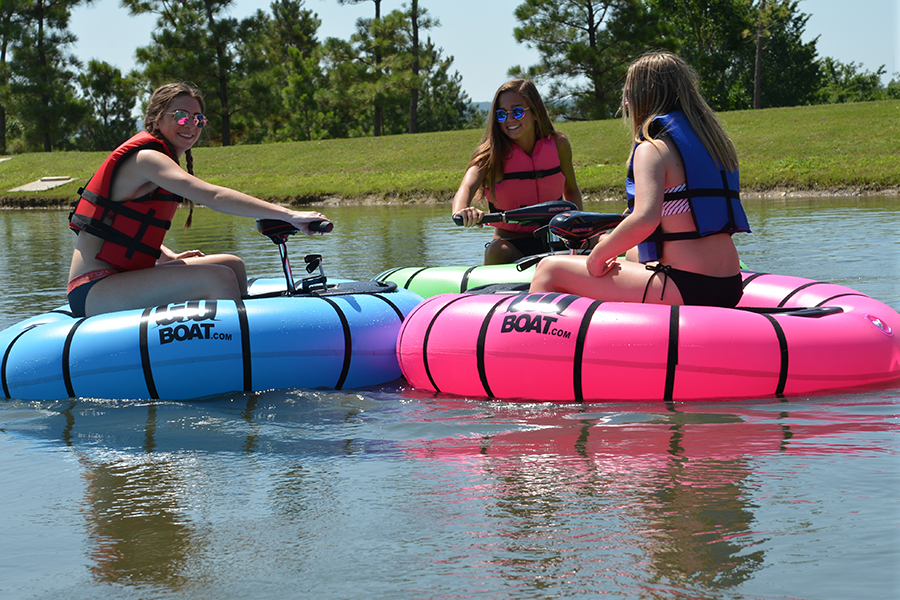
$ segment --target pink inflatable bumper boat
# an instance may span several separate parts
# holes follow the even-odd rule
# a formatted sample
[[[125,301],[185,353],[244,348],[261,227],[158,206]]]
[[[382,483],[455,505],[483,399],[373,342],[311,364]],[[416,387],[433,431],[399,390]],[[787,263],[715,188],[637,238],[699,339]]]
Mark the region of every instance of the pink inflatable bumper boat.
[[[793,396],[900,381],[900,315],[888,305],[844,286],[788,276],[744,272],[744,295],[738,309],[694,306],[670,306],[598,301],[566,294],[444,294],[427,299],[410,313],[399,331],[398,347],[401,369],[409,384],[419,389],[471,397],[565,402],[600,401],[703,401]]]

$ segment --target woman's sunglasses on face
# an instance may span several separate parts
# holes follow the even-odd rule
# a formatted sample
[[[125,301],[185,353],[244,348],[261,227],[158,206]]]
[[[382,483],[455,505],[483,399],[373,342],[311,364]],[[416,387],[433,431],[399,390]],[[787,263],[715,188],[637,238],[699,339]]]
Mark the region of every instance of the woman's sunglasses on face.
[[[191,116],[189,112],[184,110],[177,110],[172,113],[177,124],[183,126],[187,125]],[[208,120],[202,113],[195,113],[193,116],[193,123],[195,127],[202,128],[207,124]]]
[[[513,119],[518,120],[522,119],[526,111],[530,109],[528,107],[515,106],[511,111],[507,111],[502,109],[496,111],[496,118],[497,122],[502,123],[507,120],[507,118],[511,116]]]

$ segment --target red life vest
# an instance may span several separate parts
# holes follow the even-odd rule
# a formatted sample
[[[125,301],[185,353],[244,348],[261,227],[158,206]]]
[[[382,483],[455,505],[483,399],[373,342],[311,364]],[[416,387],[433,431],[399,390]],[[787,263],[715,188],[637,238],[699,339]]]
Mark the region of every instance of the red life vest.
[[[562,173],[555,137],[549,136],[544,138],[538,139],[530,157],[514,143],[512,147],[512,154],[504,159],[504,178],[491,189],[486,189],[485,194],[492,212],[509,210],[544,202],[562,199],[565,183],[565,177]],[[538,226],[525,226],[513,223],[493,224],[507,230],[528,233],[536,230]]]
[[[161,253],[161,245],[178,205],[182,198],[160,188],[141,197],[122,202],[108,200],[117,169],[123,159],[142,149],[156,150],[175,160],[175,156],[165,142],[146,132],[141,132],[131,138],[111,153],[84,188],[77,190],[81,197],[75,209],[69,216],[70,226],[75,232],[84,231],[103,239],[104,243],[96,258],[124,271],[154,267]]]

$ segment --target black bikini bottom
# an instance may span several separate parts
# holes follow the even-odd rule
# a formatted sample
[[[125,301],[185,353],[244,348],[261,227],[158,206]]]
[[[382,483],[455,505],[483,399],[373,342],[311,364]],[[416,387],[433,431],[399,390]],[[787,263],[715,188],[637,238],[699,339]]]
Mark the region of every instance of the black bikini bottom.
[[[716,307],[734,308],[741,299],[743,291],[742,278],[740,273],[727,277],[714,277],[676,269],[667,265],[655,264],[645,266],[649,270],[662,274],[665,278],[663,282],[663,293],[668,279],[672,280],[680,292],[685,305],[718,306]],[[646,299],[646,295],[653,277],[651,275],[644,292],[642,302]]]

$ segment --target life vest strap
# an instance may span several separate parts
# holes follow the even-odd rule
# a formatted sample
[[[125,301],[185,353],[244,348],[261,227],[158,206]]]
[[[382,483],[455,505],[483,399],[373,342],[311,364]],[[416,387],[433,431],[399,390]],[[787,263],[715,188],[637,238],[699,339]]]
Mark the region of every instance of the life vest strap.
[[[503,180],[513,179],[518,180],[539,179],[561,173],[561,166],[557,166],[550,169],[504,173]]]
[[[702,237],[698,231],[676,232],[664,233],[660,225],[657,228],[644,242],[650,242],[660,244],[663,242],[672,241],[698,239]]]
[[[83,199],[112,212],[116,214],[139,222],[143,225],[160,227],[166,230],[170,228],[171,222],[161,219],[155,217],[155,211],[151,210],[146,213],[136,210],[120,202],[115,202],[101,196],[89,190],[80,189],[79,193]],[[164,199],[155,194],[148,194],[138,198],[128,202],[139,202]],[[173,196],[171,201],[178,202],[177,197]]]
[[[681,199],[685,199],[707,197],[724,197],[726,198],[740,200],[740,191],[724,188],[701,188],[699,189],[687,189],[664,194],[664,202],[673,201]]]
[[[161,255],[161,250],[142,242],[145,233],[151,226],[166,230],[170,229],[171,221],[158,218],[156,210],[150,208],[144,213],[119,202],[114,202],[94,192],[81,188],[79,192],[81,200],[113,213],[118,217],[126,218],[138,223],[138,229],[134,236],[123,233],[99,218],[79,213],[77,207],[69,216],[70,225],[77,231],[83,231],[124,248],[125,258],[130,259],[138,252],[158,259]],[[158,194],[151,193],[129,202],[140,202],[160,199]],[[176,197],[172,196],[172,201],[177,202]]]
[[[143,243],[117,230],[100,220],[78,214],[73,214],[71,221],[78,229],[101,239],[126,248],[125,255],[129,259],[137,252],[151,256],[157,259],[161,256],[161,250]],[[146,225],[141,228],[141,233],[146,229]]]

